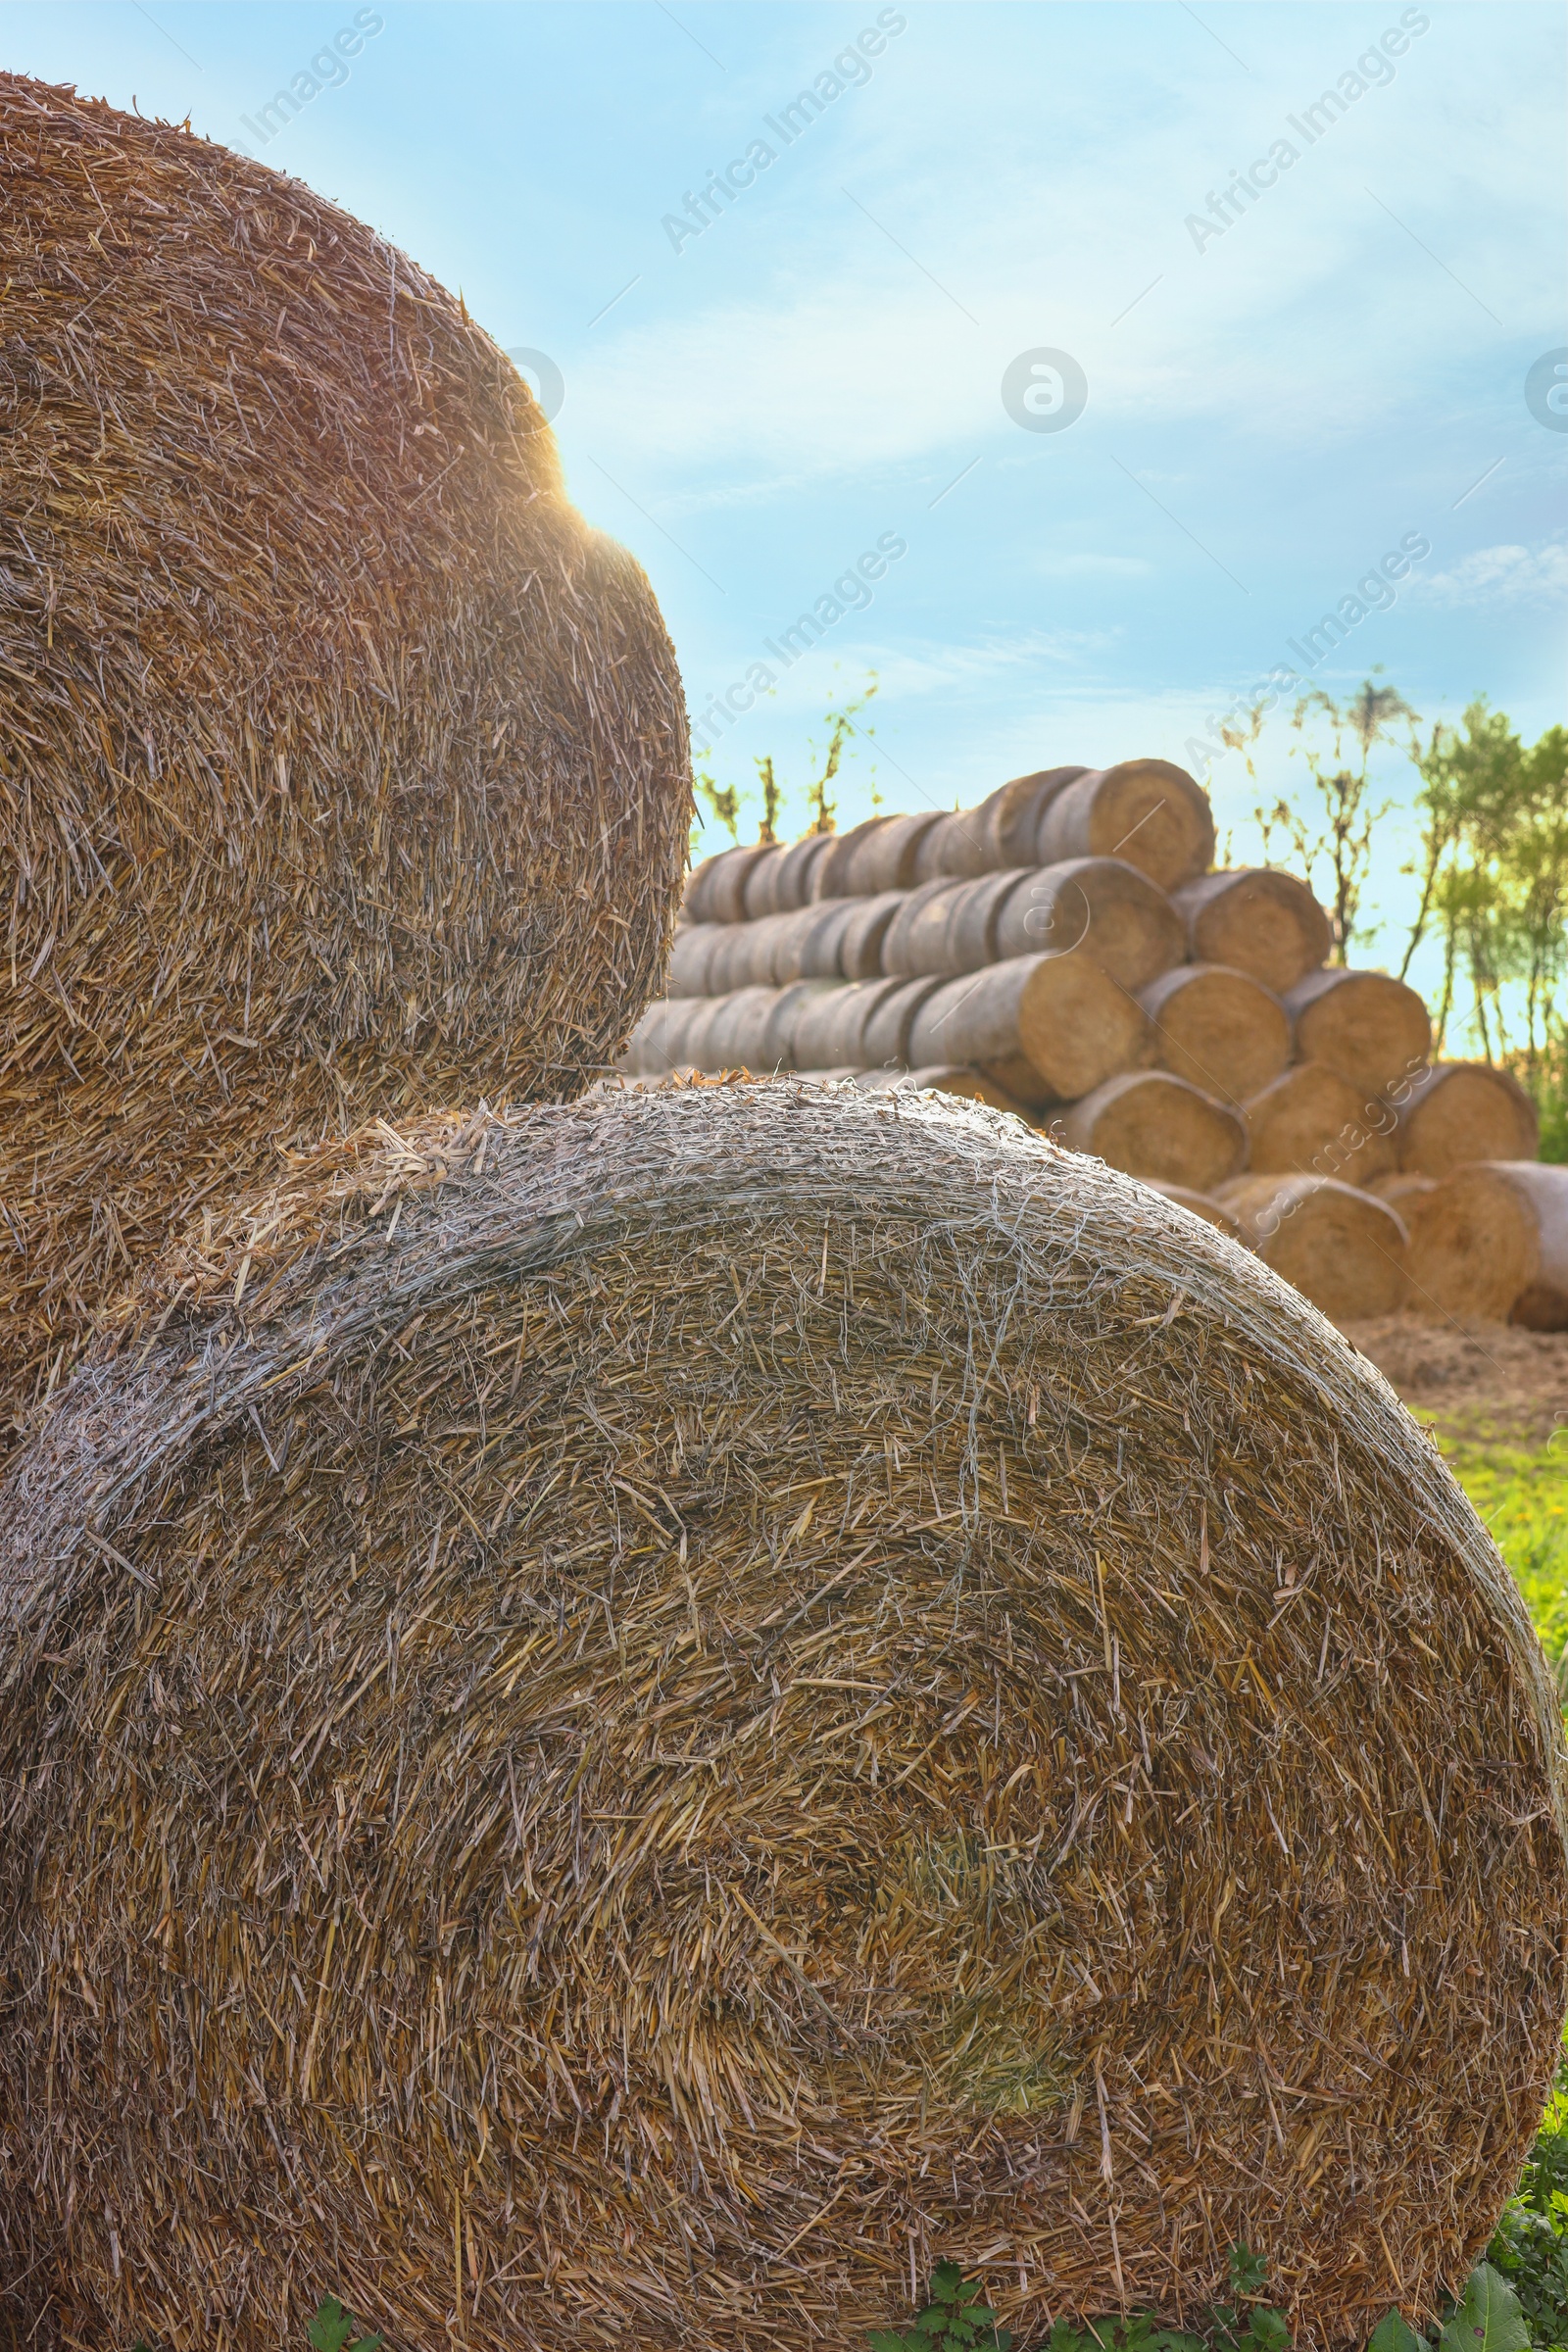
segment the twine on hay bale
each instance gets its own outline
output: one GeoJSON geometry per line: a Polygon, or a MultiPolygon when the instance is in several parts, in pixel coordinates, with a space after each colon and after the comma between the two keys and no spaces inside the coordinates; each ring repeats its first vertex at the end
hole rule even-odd
{"type": "Polygon", "coordinates": [[[701,1087],[358,1135],[184,1243],[131,1301],[10,1474],[0,1503],[1,2228],[76,2340],[275,2345],[328,2284],[397,2342],[526,2347],[850,2344],[942,2254],[965,2264],[1026,2343],[1066,2308],[1201,2306],[1238,2236],[1264,2253],[1304,2346],[1356,2345],[1390,2302],[1427,2312],[1484,2242],[1538,2123],[1562,2026],[1568,1899],[1561,1720],[1537,1641],[1486,1531],[1382,1379],[1253,1258],[1159,1197],[996,1115],[919,1096],[774,1085],[701,1087]]]}
{"type": "Polygon", "coordinates": [[[314,1137],[453,1102],[569,1095],[613,1057],[660,973],[677,900],[690,812],[685,723],[674,659],[643,574],[566,503],[552,436],[524,381],[453,297],[360,222],[271,171],[183,131],[9,74],[0,77],[0,184],[6,219],[6,305],[0,363],[0,548],[7,652],[0,677],[0,858],[9,945],[0,971],[0,1197],[7,1222],[0,1456],[31,1397],[64,1375],[102,1297],[204,1201],[259,1180],[274,1138],[314,1137]]]}

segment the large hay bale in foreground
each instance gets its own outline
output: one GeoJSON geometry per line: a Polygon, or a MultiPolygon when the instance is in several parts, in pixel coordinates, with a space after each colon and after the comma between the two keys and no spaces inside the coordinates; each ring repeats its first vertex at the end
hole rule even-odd
{"type": "Polygon", "coordinates": [[[687,1089],[361,1138],[176,1251],[122,1323],[117,1355],[84,1368],[0,1495],[0,2231],[75,2341],[271,2348],[330,2286],[401,2344],[521,2348],[852,2345],[941,2254],[977,2271],[1026,2345],[1064,2308],[1201,2306],[1239,2236],[1266,2255],[1302,2347],[1355,2345],[1393,2300],[1422,2312],[1482,2246],[1533,2134],[1558,2050],[1568,1916],[1561,1721],[1529,1619],[1480,1522],[1380,1377],[1255,1261],[1181,1209],[990,1114],[916,1097],[775,1086],[687,1089]]]}
{"type": "Polygon", "coordinates": [[[0,1192],[8,1214],[0,1454],[31,1396],[68,1365],[108,1284],[165,1242],[196,1201],[257,1179],[273,1143],[453,1102],[566,1096],[612,1058],[660,974],[679,887],[689,812],[685,720],[674,658],[642,572],[567,504],[552,436],[524,382],[458,301],[365,226],[302,186],[204,139],[15,75],[0,75],[0,166],[7,228],[0,510],[6,658],[0,668],[0,857],[8,945],[0,975],[0,1192]]]}

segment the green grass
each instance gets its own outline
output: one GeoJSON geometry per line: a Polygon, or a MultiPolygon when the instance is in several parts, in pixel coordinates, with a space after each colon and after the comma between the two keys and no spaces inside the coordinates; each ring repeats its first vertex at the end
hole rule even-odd
{"type": "Polygon", "coordinates": [[[1528,1606],[1548,1656],[1568,1696],[1568,1437],[1534,1450],[1473,1435],[1439,1440],[1453,1471],[1493,1534],[1528,1606]]]}

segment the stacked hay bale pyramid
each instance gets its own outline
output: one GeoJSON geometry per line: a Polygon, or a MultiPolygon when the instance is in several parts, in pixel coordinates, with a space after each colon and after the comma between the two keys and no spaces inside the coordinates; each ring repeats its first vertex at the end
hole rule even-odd
{"type": "Polygon", "coordinates": [[[1206,796],[1185,769],[1144,759],[1098,771],[1063,766],[1013,779],[973,810],[875,817],[848,834],[723,852],[693,873],[662,1000],[645,1013],[620,1066],[633,1079],[731,1068],[855,1078],[866,1087],[939,1088],[1014,1111],[1075,1149],[1153,1184],[1246,1241],[1336,1320],[1396,1308],[1568,1324],[1568,1190],[1559,1172],[1533,1166],[1538,1131],[1531,1101],[1509,1074],[1481,1064],[1430,1064],[1431,1023],[1417,992],[1383,973],[1328,967],[1332,928],[1304,881],[1275,868],[1210,873],[1215,835],[1206,796]],[[1502,1163],[1484,1178],[1471,1163],[1502,1163]]]}
{"type": "Polygon", "coordinates": [[[25,2190],[29,2261],[73,2343],[287,2344],[327,2286],[400,2343],[513,2351],[847,2346],[900,2316],[939,2256],[975,2271],[1026,2348],[1065,2310],[1200,2313],[1238,2237],[1263,2252],[1302,2347],[1358,2347],[1391,2302],[1418,2317],[1466,2276],[1530,2144],[1559,2050],[1568,1922],[1562,1726],[1539,1643],[1484,1529],[1379,1376],[1254,1258],[1144,1187],[968,1103],[780,1085],[690,1088],[360,1135],[197,1232],[145,1281],[0,1491],[1,2203],[25,2190]]]}
{"type": "Polygon", "coordinates": [[[0,869],[8,946],[0,976],[0,1195],[6,1220],[0,1457],[83,1344],[99,1301],[201,1205],[257,1177],[280,1143],[450,1102],[567,1095],[615,1053],[662,968],[678,896],[690,812],[685,718],[673,656],[647,581],[568,505],[553,441],[523,380],[454,298],[368,229],[300,185],[179,129],[0,74],[0,172],[7,227],[0,491],[7,660],[0,666],[0,869]]]}

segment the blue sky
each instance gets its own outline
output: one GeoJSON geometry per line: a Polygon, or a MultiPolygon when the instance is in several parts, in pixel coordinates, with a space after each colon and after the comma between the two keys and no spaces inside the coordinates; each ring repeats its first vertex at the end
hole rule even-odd
{"type": "MultiPolygon", "coordinates": [[[[857,744],[845,772],[840,821],[864,813],[873,780],[890,808],[971,801],[1020,769],[1184,750],[1276,663],[1307,669],[1290,649],[1405,539],[1430,550],[1310,672],[1336,694],[1380,662],[1429,719],[1485,691],[1532,735],[1566,715],[1564,434],[1539,423],[1524,399],[1531,364],[1568,341],[1564,284],[1564,13],[1553,5],[1250,4],[873,5],[387,5],[349,70],[266,141],[246,124],[357,14],[353,6],[66,5],[6,8],[5,64],[245,146],[365,218],[455,288],[503,346],[545,352],[565,383],[557,428],[578,504],[640,556],[660,594],[697,713],[762,661],[777,680],[722,736],[714,772],[748,786],[762,753],[798,783],[827,701],[878,672],[875,744],[857,744]],[[1026,430],[1003,405],[1007,367],[1037,350],[1065,352],[1083,373],[1088,402],[1065,430],[1026,430]],[[787,668],[763,649],[883,539],[906,551],[787,668]],[[665,220],[758,140],[774,153],[701,234],[665,220]],[[783,109],[823,75],[844,85],[785,143],[783,109]],[[1223,230],[1193,221],[1271,150],[1223,230]]],[[[1255,791],[1233,754],[1208,780],[1242,850],[1255,791]]],[[[1289,726],[1276,716],[1259,747],[1264,785],[1292,784],[1289,726]]],[[[1401,898],[1396,827],[1373,895],[1392,917],[1401,898]]]]}

